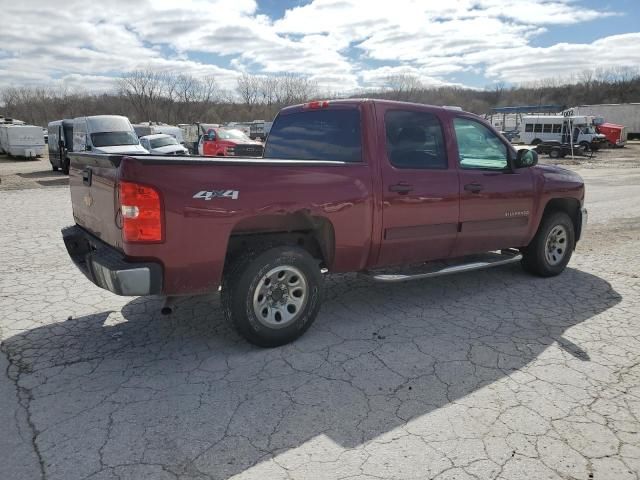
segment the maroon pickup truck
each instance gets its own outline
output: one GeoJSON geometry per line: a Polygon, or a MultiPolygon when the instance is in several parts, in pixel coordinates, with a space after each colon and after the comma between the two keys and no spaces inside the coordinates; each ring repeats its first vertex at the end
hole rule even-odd
{"type": "Polygon", "coordinates": [[[550,276],[563,272],[586,223],[583,180],[576,174],[558,167],[538,165],[535,151],[515,149],[480,117],[454,109],[379,100],[344,100],[316,102],[284,108],[275,119],[261,158],[219,158],[140,155],[129,156],[80,153],[71,155],[70,189],[76,225],[62,230],[69,255],[92,282],[119,295],[162,295],[168,298],[221,291],[223,308],[239,332],[253,344],[276,347],[296,339],[311,325],[320,307],[324,273],[359,271],[378,281],[396,282],[518,262],[535,275],[550,276]]]}

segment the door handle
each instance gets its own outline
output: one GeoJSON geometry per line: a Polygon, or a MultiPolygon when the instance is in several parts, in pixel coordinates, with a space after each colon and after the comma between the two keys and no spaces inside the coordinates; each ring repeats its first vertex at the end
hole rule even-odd
{"type": "Polygon", "coordinates": [[[397,184],[393,185],[389,185],[389,191],[391,192],[395,192],[401,194],[406,194],[412,191],[413,189],[414,188],[410,185],[406,184],[397,184]]]}
{"type": "Polygon", "coordinates": [[[484,189],[483,185],[476,183],[472,183],[464,185],[464,190],[467,191],[474,193],[478,193],[484,189]]]}
{"type": "Polygon", "coordinates": [[[86,167],[82,172],[83,184],[87,186],[91,186],[92,182],[92,170],[90,167],[86,167]]]}

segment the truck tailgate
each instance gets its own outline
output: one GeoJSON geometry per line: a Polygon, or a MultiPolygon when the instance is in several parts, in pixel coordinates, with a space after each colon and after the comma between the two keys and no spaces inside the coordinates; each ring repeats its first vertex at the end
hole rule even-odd
{"type": "Polygon", "coordinates": [[[122,249],[122,240],[121,229],[118,225],[116,190],[118,166],[122,157],[121,155],[111,155],[83,153],[70,153],[70,174],[69,183],[70,187],[74,220],[78,225],[92,233],[106,243],[117,248],[122,249]]]}

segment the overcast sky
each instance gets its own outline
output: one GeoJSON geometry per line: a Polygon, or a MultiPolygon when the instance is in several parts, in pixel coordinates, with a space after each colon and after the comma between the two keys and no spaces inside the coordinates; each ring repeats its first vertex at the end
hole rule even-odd
{"type": "Polygon", "coordinates": [[[481,88],[495,82],[518,83],[542,78],[567,75],[598,67],[640,66],[640,0],[359,0],[280,1],[276,0],[105,0],[98,2],[74,1],[0,0],[0,86],[65,84],[90,90],[110,89],[114,78],[126,71],[148,67],[198,75],[214,74],[222,86],[233,89],[238,72],[273,74],[292,72],[311,76],[322,86],[335,91],[380,87],[391,74],[406,73],[418,75],[425,84],[459,84],[481,88]]]}

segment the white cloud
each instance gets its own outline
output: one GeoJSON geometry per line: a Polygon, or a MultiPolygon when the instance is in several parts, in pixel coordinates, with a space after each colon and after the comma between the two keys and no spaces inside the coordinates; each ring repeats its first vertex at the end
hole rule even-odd
{"type": "Polygon", "coordinates": [[[518,82],[592,68],[639,63],[638,34],[603,38],[587,44],[559,44],[544,48],[532,46],[532,40],[546,30],[602,18],[613,13],[584,7],[576,0],[463,0],[450,2],[413,0],[378,1],[338,0],[315,0],[306,5],[289,9],[280,20],[260,14],[256,0],[145,0],[141,1],[115,0],[90,8],[81,0],[66,1],[64,7],[41,0],[24,0],[3,6],[2,13],[4,28],[0,29],[0,85],[61,83],[98,90],[106,88],[122,72],[145,67],[204,75],[215,75],[222,87],[233,88],[239,71],[267,74],[290,73],[309,75],[328,90],[341,91],[382,86],[387,76],[399,73],[411,73],[429,85],[451,84],[454,76],[462,72],[474,73],[491,80],[518,82]]]}

